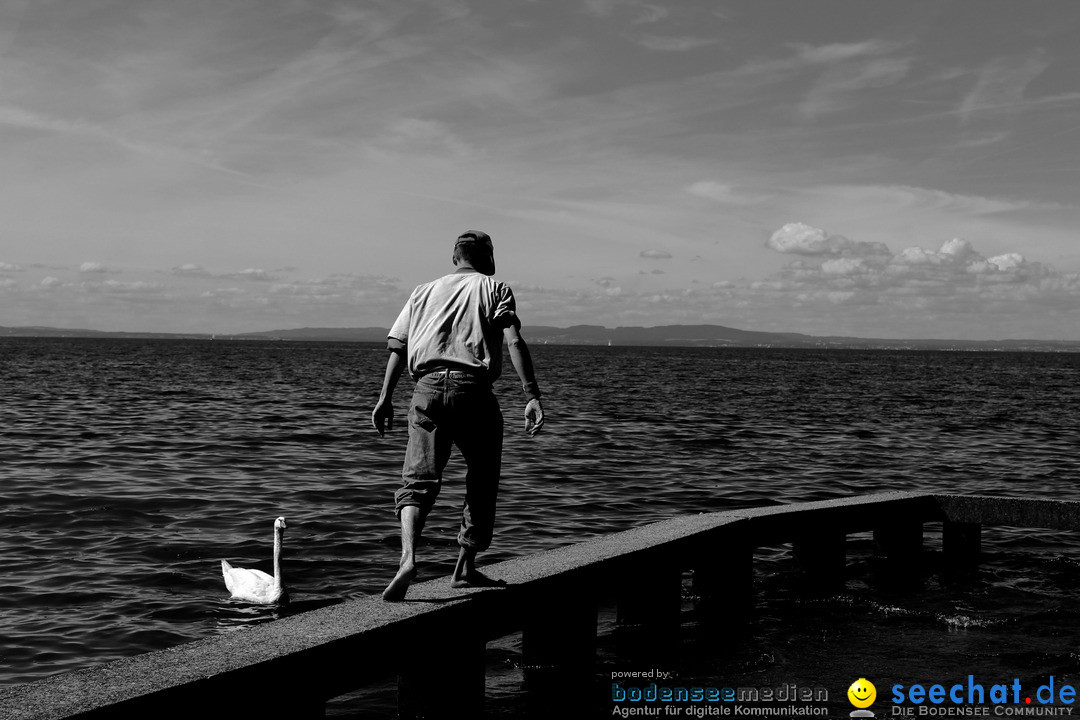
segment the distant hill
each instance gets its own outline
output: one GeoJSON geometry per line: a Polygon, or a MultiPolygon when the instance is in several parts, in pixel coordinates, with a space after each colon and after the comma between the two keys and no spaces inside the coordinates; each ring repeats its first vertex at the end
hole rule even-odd
{"type": "Polygon", "coordinates": [[[353,342],[385,342],[387,337],[388,329],[379,327],[365,327],[363,328],[306,328],[247,333],[225,336],[218,335],[217,338],[254,339],[265,339],[299,341],[330,341],[353,342]]]}
{"type": "Polygon", "coordinates": [[[1002,340],[977,341],[938,339],[890,339],[837,336],[814,336],[797,333],[777,333],[741,330],[715,325],[674,325],[650,327],[619,327],[611,329],[600,326],[580,325],[567,328],[532,326],[524,328],[523,333],[528,341],[542,343],[629,346],[778,347],[801,348],[902,349],[977,350],[1050,351],[1080,351],[1080,341],[1002,340]]]}
{"type": "MultiPolygon", "coordinates": [[[[642,327],[622,327],[611,329],[600,326],[580,325],[567,328],[544,326],[525,326],[522,332],[528,342],[546,342],[556,344],[604,345],[610,343],[614,345],[751,345],[774,344],[781,342],[813,342],[813,337],[805,335],[769,333],[746,331],[713,325],[642,327]]],[[[324,340],[384,342],[388,332],[387,328],[368,327],[364,328],[308,328],[239,334],[228,337],[241,339],[324,340]]]]}
{"type": "Polygon", "coordinates": [[[580,325],[567,328],[543,326],[528,326],[522,330],[528,340],[537,340],[559,344],[603,344],[622,345],[702,345],[706,346],[799,344],[812,343],[815,339],[811,336],[794,333],[775,333],[747,331],[715,325],[679,325],[648,327],[618,327],[613,329],[591,325],[580,325]]]}
{"type": "Polygon", "coordinates": [[[211,334],[183,333],[143,332],[102,331],[83,329],[69,329],[35,326],[4,327],[0,326],[0,337],[49,337],[72,338],[125,338],[148,339],[209,339],[211,334]]]}
{"type": "MultiPolygon", "coordinates": [[[[808,335],[797,333],[776,333],[741,330],[717,325],[672,325],[649,327],[622,327],[610,328],[592,325],[579,325],[566,328],[547,326],[525,326],[522,333],[530,344],[640,346],[763,347],[881,349],[1056,351],[1080,352],[1080,341],[1010,340],[971,341],[963,340],[919,339],[911,340],[808,335]]],[[[233,334],[181,334],[138,332],[108,332],[78,329],[36,327],[0,327],[0,337],[63,337],[231,340],[361,342],[385,342],[388,329],[379,327],[347,328],[304,328],[233,334]]]]}

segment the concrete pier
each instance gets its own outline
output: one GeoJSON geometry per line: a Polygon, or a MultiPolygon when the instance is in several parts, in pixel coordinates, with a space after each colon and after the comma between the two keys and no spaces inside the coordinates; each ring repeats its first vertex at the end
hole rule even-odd
{"type": "Polygon", "coordinates": [[[484,643],[495,638],[521,631],[526,691],[543,693],[544,687],[589,687],[596,644],[598,602],[603,598],[615,601],[620,626],[677,644],[684,573],[689,573],[701,612],[724,613],[728,621],[751,604],[754,548],[791,544],[794,558],[805,575],[833,581],[844,576],[847,535],[873,531],[876,545],[887,562],[910,568],[918,565],[924,549],[923,524],[942,523],[942,551],[951,561],[976,562],[983,527],[1002,526],[1080,530],[1080,502],[901,492],[684,516],[485,567],[486,573],[509,582],[506,589],[453,590],[446,577],[412,586],[404,603],[385,603],[378,597],[362,598],[225,634],[18,686],[0,688],[0,716],[6,720],[69,718],[142,718],[163,713],[222,717],[228,713],[298,718],[322,717],[325,701],[396,675],[402,717],[421,715],[452,697],[455,706],[478,711],[484,700],[484,643]],[[423,637],[426,658],[418,663],[414,641],[423,637]]]}

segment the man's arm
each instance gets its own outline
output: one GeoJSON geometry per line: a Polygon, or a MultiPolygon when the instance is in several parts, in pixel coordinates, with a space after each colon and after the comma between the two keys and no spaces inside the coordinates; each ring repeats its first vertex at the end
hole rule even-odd
{"type": "Polygon", "coordinates": [[[387,341],[390,354],[384,376],[380,397],[372,413],[372,423],[380,436],[384,435],[384,425],[386,430],[391,430],[393,425],[393,415],[392,396],[397,383],[407,364],[406,355],[406,346],[395,338],[391,338],[387,341]]]}
{"type": "Polygon", "coordinates": [[[504,329],[504,335],[506,339],[511,361],[518,375],[527,399],[527,404],[525,410],[525,430],[530,435],[534,435],[543,427],[545,420],[544,414],[540,401],[540,391],[536,381],[530,352],[515,323],[504,329]]]}

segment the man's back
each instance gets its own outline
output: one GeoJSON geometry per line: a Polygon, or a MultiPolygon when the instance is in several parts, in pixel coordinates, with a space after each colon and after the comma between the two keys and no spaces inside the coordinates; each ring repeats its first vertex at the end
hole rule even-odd
{"type": "Polygon", "coordinates": [[[517,323],[515,299],[510,288],[503,283],[467,268],[416,287],[388,335],[402,342],[408,348],[408,370],[414,379],[436,368],[457,367],[483,372],[493,382],[501,373],[503,329],[517,323]]]}

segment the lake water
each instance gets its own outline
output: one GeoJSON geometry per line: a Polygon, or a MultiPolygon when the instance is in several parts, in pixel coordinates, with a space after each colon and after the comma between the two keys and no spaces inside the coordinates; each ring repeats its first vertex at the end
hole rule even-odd
{"type": "MultiPolygon", "coordinates": [[[[368,344],[57,339],[0,339],[0,685],[17,683],[262,622],[285,613],[380,592],[396,566],[399,538],[392,503],[406,440],[402,426],[380,439],[368,421],[385,365],[385,349],[368,344]],[[269,570],[273,518],[287,516],[286,573],[293,609],[255,608],[229,600],[220,576],[219,559],[269,570]]],[[[492,562],[683,514],[904,489],[1080,500],[1080,354],[538,346],[532,347],[548,415],[548,426],[534,439],[520,432],[523,400],[510,366],[497,389],[508,422],[496,541],[480,561],[492,562]]],[[[1080,609],[1072,599],[1080,576],[1080,545],[1071,534],[1007,530],[985,533],[986,563],[961,584],[935,572],[916,588],[900,591],[876,583],[870,562],[841,592],[816,598],[789,591],[780,551],[764,554],[759,615],[750,636],[722,659],[704,651],[679,672],[715,683],[718,676],[762,686],[786,678],[811,683],[863,676],[925,677],[934,672],[966,677],[969,665],[1001,676],[1080,678],[1076,641],[1080,609]]],[[[419,557],[426,579],[449,573],[454,559],[463,463],[454,458],[419,557]]],[[[410,385],[406,377],[396,393],[398,420],[403,422],[410,385]]],[[[495,694],[513,708],[514,684],[511,672],[495,694]]],[[[515,662],[513,642],[498,651],[508,668],[515,662]]]]}

